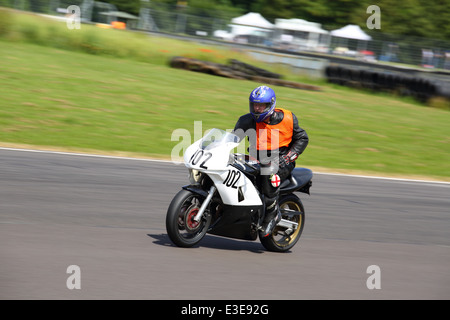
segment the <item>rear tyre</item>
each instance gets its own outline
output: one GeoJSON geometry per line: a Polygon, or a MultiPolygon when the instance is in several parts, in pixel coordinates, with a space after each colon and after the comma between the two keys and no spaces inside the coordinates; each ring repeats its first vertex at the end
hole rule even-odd
{"type": "Polygon", "coordinates": [[[197,223],[194,219],[200,208],[204,198],[199,195],[183,189],[176,195],[169,206],[166,217],[166,229],[169,237],[174,244],[180,247],[191,247],[197,244],[205,235],[211,222],[211,216],[205,212],[200,220],[197,223]]]}
{"type": "Polygon", "coordinates": [[[284,227],[276,226],[271,235],[264,237],[259,236],[262,244],[268,251],[279,252],[285,252],[290,250],[299,240],[303,230],[305,219],[305,214],[303,205],[299,197],[293,194],[280,197],[280,208],[282,212],[282,219],[291,221],[297,223],[298,227],[294,230],[288,230],[284,227]],[[286,215],[283,215],[283,209],[287,209],[300,212],[302,213],[290,216],[286,215]]]}

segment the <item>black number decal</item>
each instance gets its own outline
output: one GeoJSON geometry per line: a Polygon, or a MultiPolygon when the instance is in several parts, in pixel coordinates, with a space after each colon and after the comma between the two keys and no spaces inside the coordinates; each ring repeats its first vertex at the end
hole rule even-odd
{"type": "Polygon", "coordinates": [[[223,183],[224,184],[228,187],[235,188],[233,189],[237,189],[237,185],[236,185],[239,180],[241,176],[241,172],[239,171],[232,170],[228,171],[227,177],[225,179],[223,183]]]}
{"type": "Polygon", "coordinates": [[[236,173],[235,180],[232,186],[232,188],[238,189],[237,188],[236,184],[240,178],[241,174],[241,172],[239,171],[235,171],[236,173]]]}
{"type": "Polygon", "coordinates": [[[191,156],[190,160],[189,160],[192,165],[197,165],[197,164],[204,155],[206,158],[200,165],[201,168],[205,169],[209,168],[204,164],[212,157],[212,154],[208,152],[204,153],[204,150],[199,149],[201,150],[199,150],[191,156]]]}
{"type": "Polygon", "coordinates": [[[200,164],[200,167],[204,169],[208,169],[207,168],[205,165],[206,162],[212,157],[212,153],[208,153],[208,151],[205,155],[206,159],[200,164]]]}
{"type": "Polygon", "coordinates": [[[231,173],[234,172],[230,170],[230,172],[229,170],[226,178],[223,183],[224,184],[228,187],[231,186],[227,184],[229,184],[229,179],[230,181],[231,173]]]}
{"type": "Polygon", "coordinates": [[[200,159],[203,155],[204,151],[202,150],[198,150],[191,158],[191,163],[192,165],[196,165],[200,159]]]}

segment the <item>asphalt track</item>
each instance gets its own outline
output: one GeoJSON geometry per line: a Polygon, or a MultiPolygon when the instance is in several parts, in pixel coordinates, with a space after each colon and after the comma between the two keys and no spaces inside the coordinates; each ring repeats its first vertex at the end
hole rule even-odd
{"type": "Polygon", "coordinates": [[[165,214],[171,198],[187,180],[187,171],[183,165],[164,162],[1,149],[0,158],[0,299],[186,299],[191,300],[214,299],[283,299],[450,299],[450,184],[382,179],[323,174],[314,174],[311,196],[300,194],[306,209],[306,222],[303,236],[291,252],[280,254],[265,251],[259,242],[249,242],[207,235],[197,247],[186,249],[173,246],[165,232],[165,214]],[[68,289],[67,281],[71,274],[66,271],[72,264],[79,267],[81,289],[68,289]],[[368,289],[366,282],[371,275],[366,269],[374,264],[379,267],[380,289],[368,289]]]}

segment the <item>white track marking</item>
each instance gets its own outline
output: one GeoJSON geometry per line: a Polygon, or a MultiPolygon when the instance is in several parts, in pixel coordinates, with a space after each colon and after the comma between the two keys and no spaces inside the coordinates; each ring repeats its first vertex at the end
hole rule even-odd
{"type": "MultiPolygon", "coordinates": [[[[56,151],[46,150],[28,149],[14,148],[4,147],[0,147],[0,150],[16,151],[29,152],[42,153],[63,155],[102,158],[112,159],[127,160],[140,161],[155,162],[177,164],[177,165],[182,164],[182,162],[176,161],[156,159],[118,156],[106,155],[83,153],[70,152],[56,151]]],[[[314,174],[335,176],[339,176],[361,178],[372,179],[385,180],[400,181],[407,182],[428,183],[435,184],[450,185],[450,182],[443,181],[423,180],[400,178],[396,178],[377,176],[371,176],[350,174],[336,173],[320,172],[314,171],[314,174]]]]}

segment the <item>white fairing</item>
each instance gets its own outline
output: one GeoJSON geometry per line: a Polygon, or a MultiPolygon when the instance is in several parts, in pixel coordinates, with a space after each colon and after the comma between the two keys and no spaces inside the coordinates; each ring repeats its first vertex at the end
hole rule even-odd
{"type": "Polygon", "coordinates": [[[188,147],[184,155],[184,160],[186,167],[205,173],[212,179],[221,197],[224,204],[238,206],[252,206],[263,205],[256,189],[250,180],[239,170],[229,164],[230,158],[230,152],[239,145],[239,138],[234,134],[218,129],[212,129],[205,136],[188,147]],[[241,196],[238,195],[241,191],[241,196]]]}

